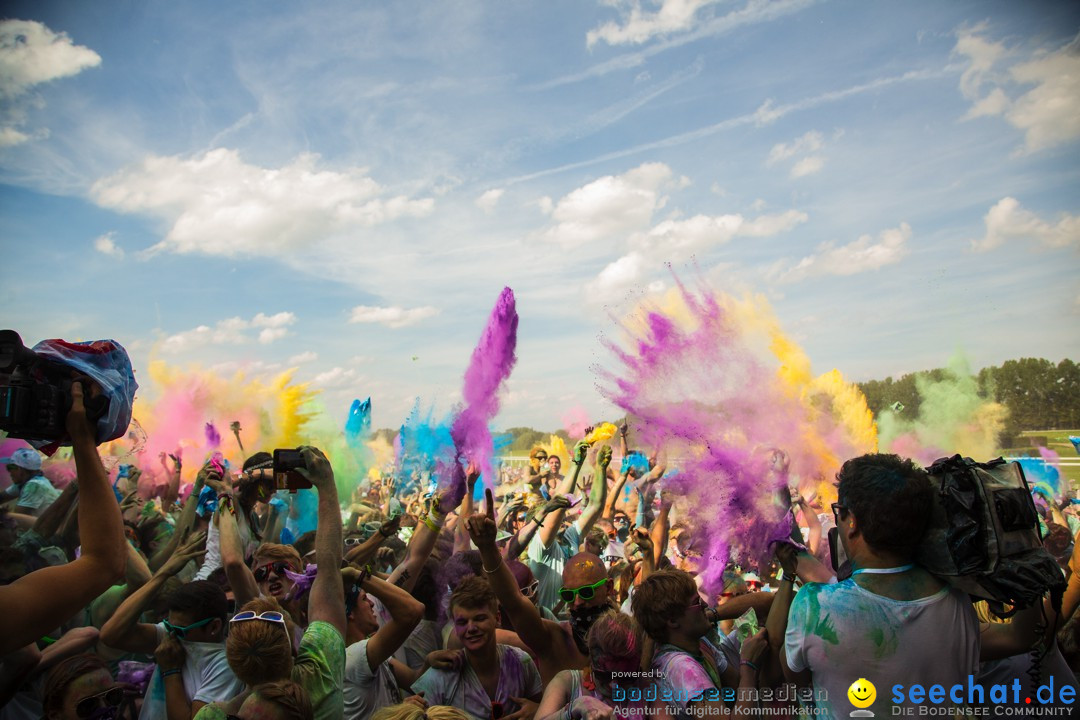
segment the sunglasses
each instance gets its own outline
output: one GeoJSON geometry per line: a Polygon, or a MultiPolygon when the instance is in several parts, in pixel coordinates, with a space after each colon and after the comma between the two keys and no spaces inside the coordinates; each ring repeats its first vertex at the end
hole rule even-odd
{"type": "Polygon", "coordinates": [[[491,704],[492,718],[494,720],[498,720],[504,716],[505,712],[505,709],[502,702],[493,701],[491,704]]]}
{"type": "Polygon", "coordinates": [[[595,595],[595,590],[599,588],[607,583],[607,578],[604,578],[591,585],[587,585],[576,588],[560,588],[559,595],[563,602],[567,604],[574,602],[576,596],[580,595],[581,599],[587,601],[593,599],[595,595]]]}
{"type": "Polygon", "coordinates": [[[532,599],[538,590],[539,584],[539,580],[535,580],[525,587],[521,589],[521,593],[525,598],[532,599]]]}
{"type": "Polygon", "coordinates": [[[102,707],[115,708],[119,707],[122,703],[124,698],[124,693],[122,687],[114,687],[101,693],[84,698],[78,701],[75,706],[76,716],[80,718],[88,718],[92,716],[102,707]]]}
{"type": "Polygon", "coordinates": [[[259,583],[266,581],[269,576],[271,569],[279,577],[285,577],[285,571],[293,569],[291,565],[285,561],[278,561],[261,566],[253,571],[254,579],[259,583]]]}
{"type": "Polygon", "coordinates": [[[187,626],[178,626],[171,624],[168,620],[164,620],[163,624],[167,632],[182,641],[185,638],[186,632],[207,625],[216,618],[210,617],[187,626]]]}
{"type": "Polygon", "coordinates": [[[280,624],[287,629],[287,627],[284,616],[281,612],[273,611],[267,611],[260,614],[250,610],[237,613],[230,621],[230,623],[241,622],[255,620],[261,620],[280,624]]]}
{"type": "Polygon", "coordinates": [[[345,538],[344,543],[345,547],[350,547],[361,544],[365,541],[361,538],[355,537],[351,537],[349,538],[345,538]]]}
{"type": "Polygon", "coordinates": [[[842,515],[847,513],[848,509],[847,507],[837,502],[831,504],[831,508],[833,512],[834,516],[834,520],[838,523],[842,515]]]}

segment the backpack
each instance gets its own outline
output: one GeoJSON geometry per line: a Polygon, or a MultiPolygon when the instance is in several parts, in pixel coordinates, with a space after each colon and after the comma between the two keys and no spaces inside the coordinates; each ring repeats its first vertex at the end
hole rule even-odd
{"type": "Polygon", "coordinates": [[[917,562],[932,573],[976,599],[986,599],[997,616],[1007,617],[1017,610],[1035,604],[1050,590],[1054,608],[1058,607],[1066,585],[1064,576],[1056,561],[1042,545],[1038,514],[1021,464],[999,458],[983,464],[956,455],[938,460],[927,470],[935,487],[935,501],[928,529],[918,549],[917,562]],[[1014,607],[1010,612],[1002,612],[1003,603],[1014,607]]]}

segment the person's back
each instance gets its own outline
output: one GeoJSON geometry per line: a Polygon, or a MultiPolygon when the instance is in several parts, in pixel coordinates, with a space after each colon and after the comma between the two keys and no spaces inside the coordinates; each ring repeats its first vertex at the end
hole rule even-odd
{"type": "MultiPolygon", "coordinates": [[[[784,642],[785,674],[799,685],[813,685],[817,706],[828,709],[834,717],[846,717],[853,708],[848,691],[861,678],[876,687],[876,697],[871,696],[858,711],[880,717],[894,713],[894,686],[903,686],[904,705],[909,703],[906,689],[913,685],[950,687],[965,684],[978,670],[980,639],[978,620],[967,596],[945,585],[912,562],[932,508],[933,490],[927,474],[908,460],[896,456],[871,454],[847,461],[838,475],[838,502],[833,505],[838,539],[850,561],[850,577],[834,584],[808,583],[801,588],[791,604],[784,642]]],[[[946,696],[941,702],[945,706],[959,704],[946,696]]]]}
{"type": "Polygon", "coordinates": [[[834,717],[845,717],[851,709],[847,691],[857,679],[866,678],[876,685],[877,699],[868,709],[879,716],[892,713],[892,684],[952,687],[957,684],[966,687],[969,676],[977,673],[979,656],[979,625],[968,596],[937,581],[925,571],[916,568],[888,579],[878,576],[863,581],[863,574],[835,584],[810,583],[802,587],[791,606],[785,643],[788,668],[794,671],[811,670],[818,705],[830,708],[834,717]]]}

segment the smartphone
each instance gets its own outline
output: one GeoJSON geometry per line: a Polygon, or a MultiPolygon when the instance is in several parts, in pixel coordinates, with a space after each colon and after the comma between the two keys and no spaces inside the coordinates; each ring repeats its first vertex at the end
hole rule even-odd
{"type": "Polygon", "coordinates": [[[273,453],[273,472],[276,488],[280,490],[287,490],[294,493],[298,490],[312,487],[311,482],[295,470],[298,468],[305,468],[305,462],[299,450],[295,449],[275,449],[273,453]]]}

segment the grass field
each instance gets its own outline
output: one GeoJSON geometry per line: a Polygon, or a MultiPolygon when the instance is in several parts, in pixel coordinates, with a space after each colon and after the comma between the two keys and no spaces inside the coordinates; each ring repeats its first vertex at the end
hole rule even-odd
{"type": "Polygon", "coordinates": [[[1001,455],[1029,455],[1038,456],[1037,445],[1042,445],[1058,453],[1063,462],[1060,466],[1061,473],[1069,480],[1071,486],[1074,490],[1080,488],[1080,457],[1070,441],[1068,436],[1080,436],[1080,429],[1069,430],[1044,430],[1026,431],[1020,436],[1032,440],[1032,444],[1025,446],[1009,448],[1001,448],[1001,455]]]}

